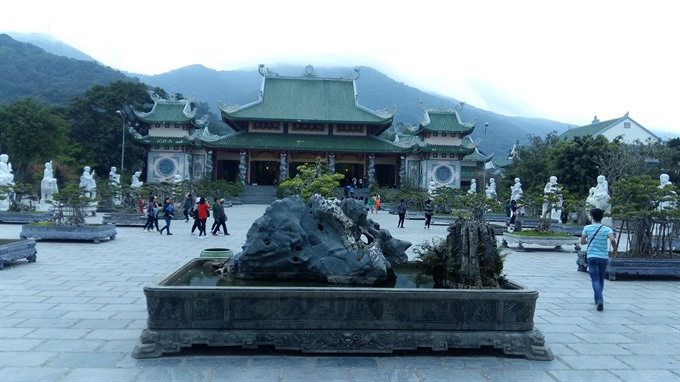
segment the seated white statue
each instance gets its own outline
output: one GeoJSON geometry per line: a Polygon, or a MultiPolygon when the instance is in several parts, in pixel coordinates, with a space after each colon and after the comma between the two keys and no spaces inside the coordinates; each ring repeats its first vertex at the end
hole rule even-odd
{"type": "Polygon", "coordinates": [[[520,178],[515,178],[515,182],[513,186],[511,186],[511,200],[515,200],[516,201],[521,200],[522,196],[523,196],[523,192],[520,181],[520,178]]]}
{"type": "Polygon", "coordinates": [[[182,176],[179,174],[175,174],[173,177],[173,183],[180,183],[182,180],[182,176]]]}
{"type": "Polygon", "coordinates": [[[114,167],[111,167],[109,175],[109,180],[111,183],[120,184],[120,174],[117,174],[117,169],[114,165],[114,167]]]}
{"type": "Polygon", "coordinates": [[[485,191],[486,195],[487,198],[491,199],[495,199],[497,196],[495,179],[491,178],[489,183],[486,187],[485,191]]]}
{"type": "MultiPolygon", "coordinates": [[[[672,182],[670,182],[670,178],[668,174],[661,174],[659,180],[660,178],[660,183],[658,187],[661,189],[665,188],[667,186],[672,186],[672,182]]],[[[659,210],[669,209],[673,209],[675,207],[675,203],[672,201],[664,201],[666,202],[661,202],[658,207],[659,210]]],[[[675,194],[675,191],[671,191],[671,194],[675,194]]]]}
{"type": "Polygon", "coordinates": [[[141,172],[140,171],[136,171],[132,176],[131,185],[132,188],[138,188],[142,187],[143,183],[144,182],[139,181],[139,177],[141,176],[141,172]]]}
{"type": "Polygon", "coordinates": [[[44,176],[41,182],[41,202],[45,202],[52,199],[53,194],[58,192],[57,181],[55,177],[54,179],[53,172],[52,161],[45,163],[44,176]]]}
{"type": "Polygon", "coordinates": [[[589,190],[589,195],[586,200],[587,204],[588,204],[596,208],[602,209],[606,213],[611,213],[611,208],[610,197],[608,189],[608,183],[606,180],[605,176],[601,175],[597,177],[597,185],[589,190]]]}
{"type": "Polygon", "coordinates": [[[433,179],[429,182],[428,189],[428,194],[431,195],[431,196],[436,194],[436,184],[433,179]]]}
{"type": "Polygon", "coordinates": [[[476,181],[477,180],[473,179],[471,181],[470,187],[468,191],[468,194],[474,194],[477,192],[477,188],[476,181]]]}
{"type": "Polygon", "coordinates": [[[9,164],[8,158],[9,158],[7,154],[0,154],[0,185],[14,185],[14,176],[12,173],[12,166],[10,162],[9,164]]]}
{"type": "Polygon", "coordinates": [[[84,166],[84,170],[80,178],[79,188],[84,188],[87,194],[93,199],[96,195],[96,182],[94,178],[95,172],[94,170],[91,171],[89,166],[84,166]]]}

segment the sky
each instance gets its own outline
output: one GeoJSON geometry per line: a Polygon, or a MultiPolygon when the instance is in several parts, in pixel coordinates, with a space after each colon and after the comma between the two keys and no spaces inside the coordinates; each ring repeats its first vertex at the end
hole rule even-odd
{"type": "Polygon", "coordinates": [[[361,0],[325,1],[314,0],[132,1],[21,0],[5,2],[0,16],[0,31],[47,33],[112,68],[140,74],[159,74],[197,63],[216,70],[255,69],[261,62],[274,70],[277,63],[299,64],[302,72],[305,65],[313,65],[321,75],[323,66],[369,66],[408,86],[460,100],[468,104],[505,115],[544,118],[579,126],[589,124],[596,115],[601,121],[621,117],[626,113],[642,126],[680,136],[680,125],[676,116],[680,85],[680,26],[674,1],[658,0],[573,0],[569,1],[489,0],[417,0],[361,0]]]}

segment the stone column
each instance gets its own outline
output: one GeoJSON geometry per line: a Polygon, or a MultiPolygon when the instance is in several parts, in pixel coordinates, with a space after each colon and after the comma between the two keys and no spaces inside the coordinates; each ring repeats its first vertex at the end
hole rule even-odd
{"type": "Polygon", "coordinates": [[[373,185],[376,180],[375,175],[375,154],[371,153],[369,156],[368,171],[368,175],[369,185],[373,185]]]}
{"type": "Polygon", "coordinates": [[[240,179],[242,184],[246,185],[246,171],[247,167],[246,162],[247,164],[246,157],[246,151],[241,149],[240,154],[239,173],[240,179]]]}
{"type": "Polygon", "coordinates": [[[399,178],[400,176],[399,183],[399,187],[402,188],[406,179],[406,161],[404,156],[400,156],[400,163],[399,178]]]}
{"type": "Polygon", "coordinates": [[[328,162],[329,172],[330,174],[334,174],[335,172],[335,155],[334,153],[330,153],[328,156],[328,162]]]}
{"type": "Polygon", "coordinates": [[[213,164],[213,154],[212,150],[207,152],[206,163],[206,172],[205,176],[207,180],[211,180],[213,177],[212,178],[213,164]]]}
{"type": "Polygon", "coordinates": [[[280,155],[280,171],[279,180],[280,182],[284,181],[287,177],[287,172],[288,168],[287,163],[287,156],[286,152],[281,152],[280,155]]]}

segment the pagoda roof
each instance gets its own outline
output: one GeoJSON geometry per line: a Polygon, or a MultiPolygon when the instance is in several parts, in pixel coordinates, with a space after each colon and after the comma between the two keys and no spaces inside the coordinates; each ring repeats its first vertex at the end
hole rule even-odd
{"type": "Polygon", "coordinates": [[[561,134],[559,138],[568,139],[572,139],[576,137],[595,136],[600,134],[610,127],[616,124],[627,117],[627,113],[624,117],[617,118],[609,120],[599,122],[575,128],[570,129],[561,134]]]}
{"type": "Polygon", "coordinates": [[[268,133],[258,133],[238,132],[213,141],[204,141],[203,145],[208,147],[242,149],[264,149],[287,150],[292,149],[306,151],[359,152],[373,152],[406,153],[410,152],[412,148],[398,146],[387,140],[371,136],[347,136],[313,135],[268,133]]]}
{"type": "Polygon", "coordinates": [[[474,123],[466,123],[462,122],[457,110],[425,110],[422,120],[414,135],[417,135],[423,133],[455,133],[463,135],[467,135],[473,132],[475,125],[474,123]]]}
{"type": "Polygon", "coordinates": [[[181,124],[192,123],[197,109],[192,109],[190,100],[180,100],[172,99],[166,100],[156,96],[151,96],[154,101],[154,105],[150,112],[142,112],[134,110],[136,117],[142,121],[148,123],[183,123],[181,124]]]}
{"type": "Polygon", "coordinates": [[[263,77],[261,89],[258,100],[242,106],[236,105],[220,106],[221,114],[224,121],[237,131],[244,129],[243,124],[238,121],[290,121],[308,123],[331,123],[375,125],[379,127],[373,133],[378,135],[388,128],[392,123],[395,110],[389,110],[373,111],[359,104],[356,91],[355,80],[358,76],[358,69],[355,69],[356,74],[340,78],[329,78],[317,77],[312,68],[308,66],[303,77],[280,76],[268,70],[264,71],[262,64],[259,70],[263,77]]]}
{"type": "Polygon", "coordinates": [[[493,156],[493,154],[488,156],[481,153],[478,149],[479,148],[474,148],[474,152],[465,156],[462,161],[471,162],[488,162],[492,160],[493,156]]]}

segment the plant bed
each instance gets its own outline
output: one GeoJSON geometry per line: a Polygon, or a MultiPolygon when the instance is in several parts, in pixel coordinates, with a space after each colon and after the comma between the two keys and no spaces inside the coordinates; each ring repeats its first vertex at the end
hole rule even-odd
{"type": "Polygon", "coordinates": [[[25,224],[37,222],[41,222],[50,221],[53,215],[53,212],[20,212],[0,211],[0,223],[14,223],[25,224]]]}
{"type": "Polygon", "coordinates": [[[33,240],[27,240],[24,239],[20,240],[0,240],[0,270],[4,268],[4,262],[15,261],[21,259],[25,259],[29,262],[35,262],[37,258],[36,242],[33,240]]]}
{"type": "Polygon", "coordinates": [[[111,224],[76,226],[68,226],[48,224],[30,224],[22,226],[20,238],[32,238],[36,240],[62,240],[85,241],[92,241],[96,244],[105,239],[115,240],[117,233],[115,225],[111,224]]]}
{"type": "Polygon", "coordinates": [[[524,249],[524,244],[529,244],[545,246],[550,246],[556,248],[560,248],[564,245],[574,245],[578,244],[579,238],[569,234],[550,232],[552,233],[540,233],[532,231],[511,232],[503,232],[503,244],[505,247],[509,243],[518,243],[518,249],[524,249]]]}
{"type": "Polygon", "coordinates": [[[253,349],[270,346],[277,350],[295,350],[307,353],[390,353],[396,350],[414,350],[425,347],[439,352],[457,348],[475,349],[485,346],[501,349],[508,355],[518,355],[537,360],[552,360],[553,356],[540,331],[534,328],[533,320],[538,292],[507,281],[502,289],[457,289],[315,286],[276,285],[268,286],[244,285],[242,281],[223,286],[191,286],[174,284],[200,269],[211,259],[196,258],[160,282],[144,288],[148,312],[147,329],[143,330],[138,344],[131,355],[135,358],[150,358],[178,352],[195,344],[253,349]]]}

